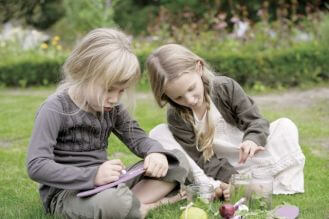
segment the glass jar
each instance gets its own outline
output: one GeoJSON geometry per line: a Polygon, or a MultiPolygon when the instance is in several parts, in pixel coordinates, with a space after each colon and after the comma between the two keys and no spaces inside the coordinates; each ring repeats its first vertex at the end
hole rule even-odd
{"type": "Polygon", "coordinates": [[[248,203],[250,209],[253,210],[270,210],[272,206],[273,181],[273,176],[262,173],[260,174],[255,171],[252,172],[252,177],[249,188],[250,195],[248,203]]]}
{"type": "Polygon", "coordinates": [[[211,202],[214,198],[214,191],[215,193],[214,187],[210,184],[191,184],[186,187],[187,197],[188,202],[194,202],[194,203],[198,201],[197,199],[202,199],[200,200],[206,203],[207,203],[211,202]]]}
{"type": "Polygon", "coordinates": [[[241,199],[243,197],[244,197],[249,201],[250,192],[249,191],[249,187],[251,179],[251,175],[248,173],[242,173],[238,174],[234,174],[231,176],[230,183],[231,188],[230,189],[230,203],[235,203],[241,199]]]}

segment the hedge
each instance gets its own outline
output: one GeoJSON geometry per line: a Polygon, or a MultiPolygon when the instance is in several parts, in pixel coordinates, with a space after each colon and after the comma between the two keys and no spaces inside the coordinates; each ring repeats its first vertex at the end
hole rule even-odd
{"type": "Polygon", "coordinates": [[[329,53],[329,49],[325,48],[317,47],[313,45],[304,45],[300,47],[266,51],[254,54],[245,52],[243,53],[226,53],[228,54],[215,53],[209,54],[202,51],[198,54],[206,59],[216,72],[232,77],[244,85],[251,86],[257,82],[270,87],[283,86],[296,86],[304,83],[315,82],[329,79],[329,53]]]}
{"type": "MultiPolygon", "coordinates": [[[[317,82],[329,79],[329,50],[320,46],[308,45],[304,45],[299,47],[276,50],[266,51],[253,54],[246,52],[235,52],[219,51],[215,52],[199,51],[194,51],[208,61],[211,66],[220,74],[229,76],[235,79],[244,86],[251,86],[256,83],[260,83],[266,86],[274,87],[278,86],[296,86],[304,83],[313,82],[317,82]]],[[[0,60],[0,84],[7,86],[26,86],[56,84],[60,79],[60,72],[61,66],[64,62],[66,55],[62,54],[51,58],[41,54],[35,53],[33,54],[25,54],[0,60]]],[[[150,51],[144,50],[137,53],[142,66],[144,66],[145,61],[151,50],[150,51]]],[[[144,73],[141,83],[142,87],[147,87],[147,75],[144,73]]]]}
{"type": "Polygon", "coordinates": [[[60,77],[61,67],[65,60],[66,55],[60,54],[51,57],[40,53],[27,52],[25,53],[13,56],[5,57],[0,61],[0,84],[7,86],[18,86],[22,87],[38,85],[45,85],[54,84],[60,81],[60,77]]]}

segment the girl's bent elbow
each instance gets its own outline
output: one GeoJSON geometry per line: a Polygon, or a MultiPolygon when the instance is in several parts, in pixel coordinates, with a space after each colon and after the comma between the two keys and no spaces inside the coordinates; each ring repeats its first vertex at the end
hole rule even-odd
{"type": "Polygon", "coordinates": [[[40,173],[39,169],[40,169],[38,165],[37,164],[36,160],[32,160],[27,163],[27,171],[28,175],[31,179],[35,181],[39,181],[41,173],[40,175],[40,173]]]}
{"type": "Polygon", "coordinates": [[[27,171],[28,175],[32,180],[36,181],[37,177],[36,171],[34,170],[33,165],[29,165],[28,163],[27,167],[27,171]]]}

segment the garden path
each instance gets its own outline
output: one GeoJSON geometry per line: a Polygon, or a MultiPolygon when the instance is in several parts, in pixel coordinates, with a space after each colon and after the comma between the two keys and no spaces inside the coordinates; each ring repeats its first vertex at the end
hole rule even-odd
{"type": "Polygon", "coordinates": [[[297,90],[290,90],[286,92],[282,93],[274,94],[267,94],[263,95],[255,96],[253,98],[260,107],[262,106],[287,107],[309,107],[319,102],[325,101],[329,103],[329,88],[323,87],[319,88],[315,88],[308,90],[303,91],[297,90]]]}

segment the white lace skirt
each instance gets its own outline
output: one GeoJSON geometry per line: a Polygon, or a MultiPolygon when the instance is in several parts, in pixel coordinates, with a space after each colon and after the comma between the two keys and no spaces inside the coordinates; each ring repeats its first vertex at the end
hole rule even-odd
{"type": "MultiPolygon", "coordinates": [[[[253,158],[248,160],[245,164],[242,165],[236,164],[239,157],[239,151],[236,149],[234,153],[227,154],[229,160],[239,173],[245,173],[251,171],[251,170],[256,171],[259,176],[264,175],[264,177],[269,174],[273,176],[273,194],[285,194],[304,193],[304,176],[303,172],[305,159],[298,142],[298,130],[294,123],[290,119],[282,118],[271,123],[270,128],[270,133],[267,144],[264,151],[258,152],[253,158]]],[[[150,131],[150,137],[157,140],[167,149],[179,149],[184,152],[182,148],[175,140],[172,134],[169,130],[167,124],[160,124],[150,131]]],[[[215,186],[215,185],[219,183],[206,176],[204,173],[192,159],[188,157],[191,169],[189,179],[196,182],[203,182],[208,181],[215,186]]],[[[223,151],[217,150],[217,146],[214,146],[214,152],[223,156],[223,151]]]]}
{"type": "Polygon", "coordinates": [[[252,170],[257,172],[258,175],[273,175],[273,194],[285,194],[304,193],[304,175],[303,171],[305,162],[305,157],[299,144],[297,127],[290,119],[282,118],[275,121],[270,124],[270,134],[268,137],[266,146],[264,151],[259,152],[243,166],[236,167],[239,172],[244,172],[252,170]]]}

